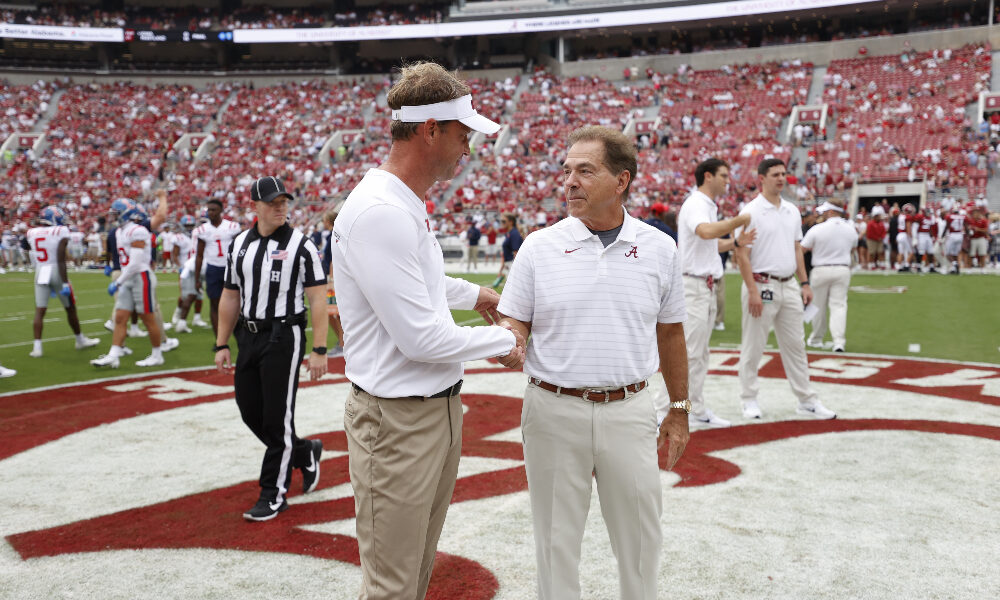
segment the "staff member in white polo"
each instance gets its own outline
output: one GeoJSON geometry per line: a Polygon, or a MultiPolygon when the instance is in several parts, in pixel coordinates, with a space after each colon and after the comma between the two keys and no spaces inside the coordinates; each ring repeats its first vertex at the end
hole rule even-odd
{"type": "Polygon", "coordinates": [[[704,404],[703,385],[708,369],[709,343],[716,317],[717,303],[714,289],[724,274],[720,253],[730,251],[737,247],[750,245],[757,233],[753,230],[746,230],[740,238],[718,239],[739,227],[745,227],[751,221],[748,214],[718,222],[718,208],[715,200],[725,192],[729,181],[728,163],[716,158],[710,158],[698,164],[695,170],[696,189],[685,199],[678,216],[678,246],[684,280],[684,293],[687,317],[684,327],[688,361],[689,398],[693,407],[688,421],[693,425],[708,425],[714,427],[729,427],[731,422],[716,415],[704,404]]]}
{"type": "Polygon", "coordinates": [[[426,596],[437,545],[456,480],[462,440],[462,405],[460,397],[464,361],[501,357],[501,363],[518,369],[524,360],[524,339],[502,327],[458,327],[448,309],[477,309],[490,323],[496,319],[497,292],[445,275],[442,250],[432,232],[423,199],[433,183],[451,178],[460,159],[469,153],[469,135],[474,130],[493,135],[500,127],[473,110],[469,86],[435,63],[417,63],[405,67],[386,97],[392,111],[391,146],[387,160],[378,168],[369,170],[345,202],[333,227],[332,265],[344,335],[346,374],[353,384],[344,408],[350,475],[355,497],[356,523],[362,575],[361,599],[419,600],[426,596]]]}
{"type": "Polygon", "coordinates": [[[504,320],[526,337],[532,335],[524,370],[530,377],[521,414],[525,464],[532,510],[538,572],[539,599],[580,599],[579,560],[594,476],[618,568],[621,597],[628,600],[657,599],[661,529],[661,485],[656,449],[670,438],[666,464],[671,469],[688,442],[687,364],[683,328],[685,313],[680,266],[674,241],[657,229],[630,216],[622,207],[636,173],[636,147],[619,131],[601,127],[585,127],[572,132],[564,168],[564,192],[570,216],[554,226],[529,234],[514,261],[498,307],[504,320]],[[647,382],[661,367],[671,402],[657,406],[647,382]]]}
{"type": "Polygon", "coordinates": [[[844,218],[845,209],[836,201],[826,202],[816,210],[820,215],[820,222],[808,231],[801,242],[802,248],[812,252],[812,268],[810,280],[814,295],[813,301],[818,309],[812,320],[812,332],[808,340],[810,346],[821,348],[827,327],[827,309],[829,305],[829,327],[833,340],[833,352],[844,352],[846,345],[846,329],[848,289],[851,277],[851,252],[856,242],[856,233],[853,225],[844,218]]]}
{"type": "Polygon", "coordinates": [[[758,402],[758,371],[763,350],[770,330],[773,325],[786,376],[799,402],[797,413],[821,419],[833,419],[837,415],[821,403],[810,383],[805,346],[803,319],[804,305],[812,301],[813,295],[806,272],[802,249],[799,242],[802,238],[801,215],[795,206],[780,197],[787,175],[784,162],[771,157],[758,163],[758,179],[761,192],[739,212],[750,215],[749,228],[757,230],[757,237],[752,247],[742,247],[735,249],[743,284],[741,289],[742,317],[741,353],[738,365],[743,415],[749,419],[759,419],[763,417],[758,402]],[[794,278],[797,274],[801,287],[794,278]]]}

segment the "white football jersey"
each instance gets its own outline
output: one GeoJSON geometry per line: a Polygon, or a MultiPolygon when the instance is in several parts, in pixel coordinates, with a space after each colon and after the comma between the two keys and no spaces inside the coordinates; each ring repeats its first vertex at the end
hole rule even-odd
{"type": "Polygon", "coordinates": [[[151,261],[151,232],[141,225],[134,223],[129,223],[117,230],[116,239],[120,263],[123,270],[132,265],[132,269],[141,271],[149,269],[151,261]],[[132,243],[137,241],[144,241],[145,245],[140,248],[132,247],[132,243]]]}
{"type": "Polygon", "coordinates": [[[37,266],[54,265],[58,263],[57,251],[61,240],[70,238],[71,232],[67,226],[44,226],[30,229],[27,233],[27,238],[37,266]]]}
{"type": "Polygon", "coordinates": [[[184,233],[175,233],[173,243],[174,247],[173,251],[176,259],[180,261],[184,261],[193,256],[192,249],[193,247],[192,238],[184,233]]]}
{"type": "MultiPolygon", "coordinates": [[[[203,240],[205,244],[203,259],[203,264],[226,268],[226,253],[233,238],[242,231],[236,223],[224,218],[218,227],[213,226],[210,222],[201,224],[194,230],[193,237],[197,240],[203,240]]],[[[194,250],[197,251],[197,245],[194,250]]]]}

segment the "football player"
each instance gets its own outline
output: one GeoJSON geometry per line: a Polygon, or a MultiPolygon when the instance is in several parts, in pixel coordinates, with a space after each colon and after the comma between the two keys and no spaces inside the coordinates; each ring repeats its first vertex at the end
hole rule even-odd
{"type": "Polygon", "coordinates": [[[76,337],[76,349],[81,350],[99,344],[99,339],[85,337],[81,332],[73,291],[68,278],[66,261],[67,249],[71,234],[70,230],[65,224],[65,217],[62,211],[53,205],[43,209],[37,219],[38,226],[34,227],[27,232],[27,238],[34,256],[35,272],[35,303],[36,307],[33,325],[34,338],[33,349],[28,355],[35,358],[43,356],[42,338],[43,324],[50,297],[58,297],[65,308],[69,324],[76,337]]]}

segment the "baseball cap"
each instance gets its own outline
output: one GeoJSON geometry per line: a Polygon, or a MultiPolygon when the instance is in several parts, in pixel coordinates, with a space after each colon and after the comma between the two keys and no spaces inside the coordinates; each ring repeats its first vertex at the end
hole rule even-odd
{"type": "Polygon", "coordinates": [[[251,197],[254,202],[271,202],[276,198],[280,196],[285,196],[290,200],[294,200],[294,197],[288,192],[280,179],[272,176],[266,176],[256,180],[251,189],[251,197]]]}

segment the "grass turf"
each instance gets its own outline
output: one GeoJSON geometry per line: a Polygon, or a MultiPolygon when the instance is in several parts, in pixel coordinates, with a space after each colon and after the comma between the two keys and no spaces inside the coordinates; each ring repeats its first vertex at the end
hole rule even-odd
{"type": "MultiPolygon", "coordinates": [[[[995,296],[1000,280],[993,276],[962,276],[898,274],[855,274],[850,285],[878,288],[906,286],[905,294],[877,294],[849,293],[848,352],[927,357],[977,362],[1000,363],[1000,311],[995,310],[995,296]],[[908,353],[909,344],[921,344],[920,353],[908,353]]],[[[77,352],[59,300],[52,298],[44,322],[44,357],[28,358],[31,349],[33,308],[32,273],[10,273],[0,276],[0,363],[19,372],[14,378],[0,379],[0,393],[112,376],[151,373],[133,364],[150,353],[148,338],[129,339],[128,344],[135,352],[117,370],[97,369],[88,362],[108,350],[111,335],[102,325],[111,315],[112,301],[105,291],[109,280],[98,271],[70,272],[83,332],[102,341],[97,347],[77,352]]],[[[180,347],[166,355],[165,369],[211,366],[214,338],[210,329],[195,329],[192,333],[171,335],[180,339],[180,347]]],[[[738,347],[740,331],[739,276],[731,273],[726,276],[727,307],[724,331],[713,332],[712,347],[738,347]]],[[[174,310],[178,291],[176,273],[162,273],[158,275],[157,293],[161,309],[168,321],[174,310]]],[[[484,324],[475,311],[453,311],[456,322],[467,325],[484,324]]],[[[487,285],[496,277],[492,273],[463,276],[478,284],[487,285]]],[[[207,300],[202,312],[205,321],[210,320],[207,300]]],[[[334,346],[332,331],[327,346],[334,346]]]]}

